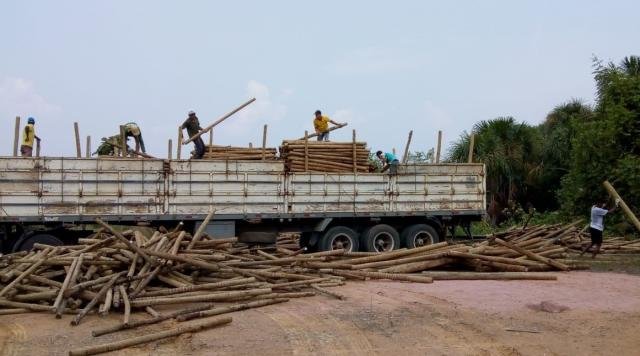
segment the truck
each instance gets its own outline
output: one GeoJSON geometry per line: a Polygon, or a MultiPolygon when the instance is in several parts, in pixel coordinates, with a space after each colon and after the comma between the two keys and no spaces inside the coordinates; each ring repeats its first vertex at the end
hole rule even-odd
{"type": "Polygon", "coordinates": [[[344,249],[348,251],[389,251],[403,247],[410,248],[436,243],[445,238],[446,231],[461,226],[468,233],[471,222],[481,219],[486,211],[486,191],[485,168],[483,164],[401,164],[397,176],[380,173],[330,173],[288,172],[283,161],[197,160],[118,158],[18,157],[0,157],[0,242],[4,252],[28,250],[36,243],[56,245],[73,244],[92,233],[97,217],[110,224],[139,226],[170,227],[182,223],[185,230],[194,232],[207,216],[212,215],[204,231],[213,238],[237,237],[242,242],[273,242],[280,232],[299,233],[301,247],[318,250],[344,249]]]}

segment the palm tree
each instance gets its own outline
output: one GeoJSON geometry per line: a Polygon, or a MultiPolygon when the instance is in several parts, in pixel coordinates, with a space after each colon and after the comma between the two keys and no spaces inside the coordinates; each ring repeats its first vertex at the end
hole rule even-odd
{"type": "MultiPolygon", "coordinates": [[[[513,117],[500,117],[495,119],[477,123],[472,131],[475,136],[474,155],[477,161],[485,163],[486,168],[488,193],[490,193],[490,201],[489,214],[494,224],[496,223],[500,212],[505,208],[512,207],[517,203],[524,205],[528,203],[526,195],[528,186],[533,186],[539,176],[541,164],[539,154],[540,138],[536,129],[524,123],[517,123],[513,117]]],[[[453,145],[449,151],[447,160],[453,162],[466,162],[469,150],[469,134],[465,132],[453,145]]]]}

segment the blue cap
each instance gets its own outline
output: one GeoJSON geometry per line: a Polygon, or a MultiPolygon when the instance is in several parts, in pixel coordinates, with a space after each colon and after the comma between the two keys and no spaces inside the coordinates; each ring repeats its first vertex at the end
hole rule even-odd
{"type": "Polygon", "coordinates": [[[33,117],[29,117],[28,120],[28,124],[35,124],[35,119],[33,117]]]}

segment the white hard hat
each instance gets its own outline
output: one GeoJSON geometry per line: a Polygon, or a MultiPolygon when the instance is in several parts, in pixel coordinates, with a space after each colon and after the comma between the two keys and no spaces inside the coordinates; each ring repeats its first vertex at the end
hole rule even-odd
{"type": "Polygon", "coordinates": [[[188,115],[195,115],[195,112],[192,110],[188,112],[188,115]]]}

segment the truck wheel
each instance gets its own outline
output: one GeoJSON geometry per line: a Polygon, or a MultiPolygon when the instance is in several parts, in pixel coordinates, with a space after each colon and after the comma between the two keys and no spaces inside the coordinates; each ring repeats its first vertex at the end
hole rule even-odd
{"type": "Polygon", "coordinates": [[[398,232],[391,226],[384,224],[378,224],[364,230],[360,237],[360,241],[365,250],[369,252],[385,252],[400,248],[400,240],[398,232]]]}
{"type": "Polygon", "coordinates": [[[52,235],[44,233],[36,233],[36,234],[24,236],[17,241],[13,248],[13,252],[24,251],[30,251],[33,247],[35,243],[44,244],[54,246],[59,246],[64,245],[62,241],[56,237],[52,235]]]}
{"type": "Polygon", "coordinates": [[[343,249],[348,252],[353,252],[358,251],[359,244],[358,242],[357,233],[351,229],[343,226],[335,226],[325,232],[320,241],[320,250],[325,251],[343,249]]]}
{"type": "Polygon", "coordinates": [[[401,237],[403,245],[408,248],[414,248],[437,243],[439,242],[439,235],[435,229],[431,226],[426,224],[417,224],[406,227],[402,232],[401,237]]]}

